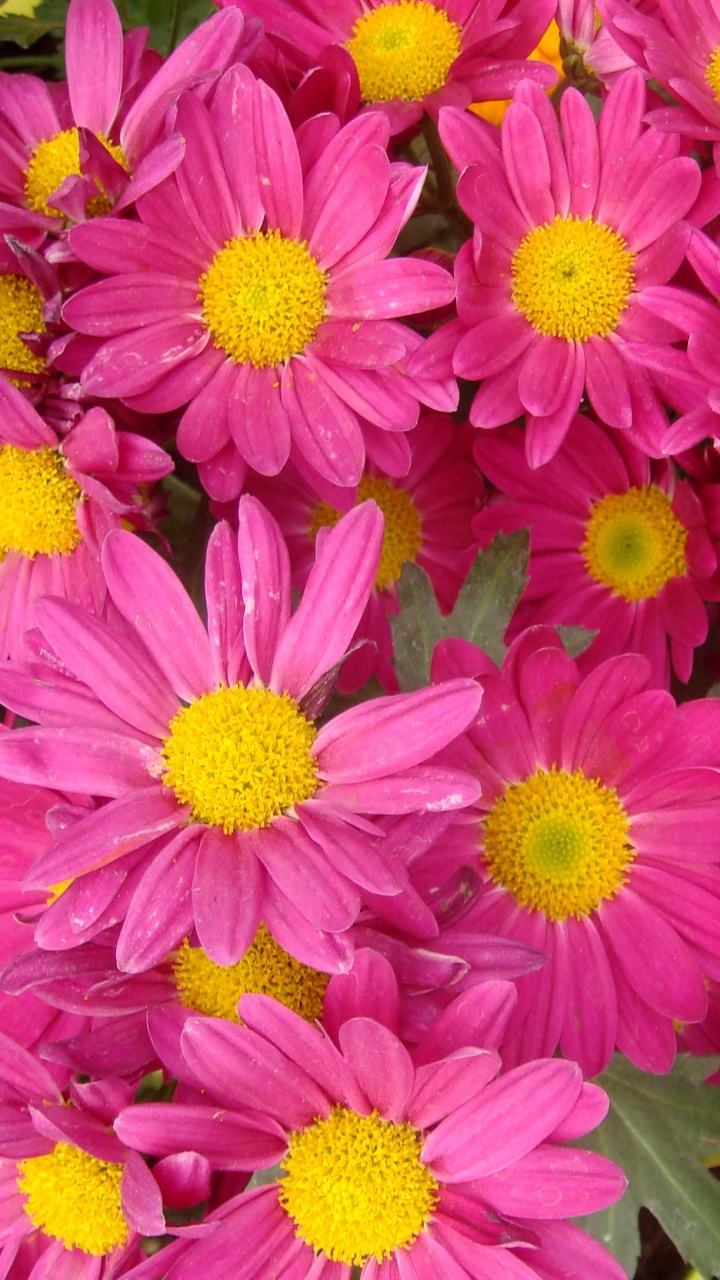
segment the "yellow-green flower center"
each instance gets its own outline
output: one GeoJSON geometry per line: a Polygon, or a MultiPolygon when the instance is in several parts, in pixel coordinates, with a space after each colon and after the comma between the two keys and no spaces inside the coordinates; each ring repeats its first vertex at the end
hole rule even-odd
{"type": "Polygon", "coordinates": [[[484,840],[486,867],[492,879],[510,891],[521,906],[542,911],[554,921],[591,914],[603,901],[613,898],[627,881],[627,869],[635,855],[628,838],[628,818],[615,790],[586,777],[582,771],[569,772],[553,768],[550,772],[540,771],[523,781],[509,786],[484,820],[484,840]]]}
{"type": "MultiPolygon", "coordinates": [[[[403,563],[407,561],[414,563],[422,543],[422,523],[420,513],[409,493],[387,480],[372,476],[365,476],[360,482],[358,489],[358,504],[372,498],[381,509],[384,517],[384,531],[381,555],[375,579],[375,588],[382,590],[391,587],[399,578],[403,563]]],[[[311,513],[309,532],[313,540],[321,527],[334,527],[343,515],[324,501],[315,507],[311,513]]]]}
{"type": "Polygon", "coordinates": [[[720,102],[720,46],[715,50],[705,71],[705,79],[711,89],[716,100],[720,102]]]}
{"type": "Polygon", "coordinates": [[[178,712],[171,721],[162,752],[168,766],[163,780],[182,804],[191,804],[193,821],[222,828],[225,833],[264,827],[279,815],[312,796],[320,785],[310,751],[317,732],[290,696],[238,685],[206,694],[178,712]]]}
{"type": "Polygon", "coordinates": [[[249,363],[258,368],[276,365],[303,351],[314,336],[325,315],[326,276],[308,250],[306,242],[284,237],[279,231],[272,230],[230,240],[215,256],[199,283],[203,319],[216,344],[237,363],[249,363]]]}
{"type": "Polygon", "coordinates": [[[392,0],[364,14],[355,23],[347,47],[357,67],[362,97],[367,102],[391,100],[397,98],[414,101],[438,90],[445,84],[451,65],[461,52],[461,28],[442,11],[424,0],[392,0]]]}
{"type": "Polygon", "coordinates": [[[122,1213],[120,1187],[124,1165],[102,1161],[69,1144],[59,1143],[51,1153],[19,1161],[18,1189],[27,1198],[23,1208],[35,1227],[63,1243],[66,1249],[77,1249],[97,1257],[105,1256],[127,1241],[128,1227],[122,1213]]]}
{"type": "Polygon", "coordinates": [[[563,218],[557,216],[554,221],[535,228],[527,233],[512,258],[512,301],[540,334],[583,342],[594,336],[605,336],[614,331],[628,303],[634,283],[634,257],[623,238],[607,226],[591,219],[563,218]]]}
{"type": "Polygon", "coordinates": [[[79,486],[66,472],[62,458],[57,450],[50,448],[27,451],[11,445],[0,446],[0,551],[14,550],[30,558],[38,554],[50,556],[71,554],[82,539],[76,517],[76,508],[83,494],[79,486]]]}
{"type": "MultiPolygon", "coordinates": [[[[50,139],[41,141],[32,149],[30,159],[25,172],[25,196],[28,207],[47,216],[62,217],[62,213],[47,202],[68,176],[81,175],[78,129],[74,127],[60,132],[50,139]]],[[[99,194],[88,202],[87,213],[92,217],[108,213],[112,207],[112,203],[100,182],[95,179],[99,194]]],[[[97,135],[98,139],[113,158],[127,170],[127,162],[121,148],[102,135],[97,135]]]]}
{"type": "Polygon", "coordinates": [[[670,578],[687,574],[686,552],[687,531],[673,511],[668,495],[656,486],[641,488],[634,487],[619,495],[611,494],[592,504],[581,551],[589,576],[629,602],[655,597],[670,578]]]}
{"type": "Polygon", "coordinates": [[[419,1133],[409,1124],[396,1124],[382,1120],[376,1111],[365,1117],[337,1105],[326,1120],[318,1120],[303,1131],[291,1134],[288,1154],[282,1165],[286,1175],[280,1184],[280,1201],[297,1226],[296,1234],[317,1252],[346,1265],[362,1265],[369,1257],[381,1261],[396,1250],[409,1247],[425,1227],[438,1201],[439,1188],[436,1179],[421,1161],[422,1143],[419,1133]]]}
{"type": "Polygon", "coordinates": [[[42,316],[43,304],[42,295],[32,282],[23,276],[8,274],[0,276],[0,367],[32,374],[41,373],[45,367],[42,357],[33,354],[20,338],[19,333],[44,332],[45,328],[42,316]]]}
{"type": "Polygon", "coordinates": [[[282,949],[274,940],[265,925],[261,924],[252,945],[239,962],[225,968],[209,959],[202,948],[190,946],[185,938],[173,964],[173,973],[182,1005],[207,1016],[220,1017],[238,1022],[237,1002],[243,994],[260,994],[270,996],[310,1022],[321,1017],[329,977],[299,962],[282,949]]]}

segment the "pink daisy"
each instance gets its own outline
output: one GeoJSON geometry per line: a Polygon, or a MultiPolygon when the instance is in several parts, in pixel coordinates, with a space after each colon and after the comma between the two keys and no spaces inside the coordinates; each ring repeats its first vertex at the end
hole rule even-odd
{"type": "Polygon", "coordinates": [[[179,102],[178,125],[187,140],[185,158],[174,178],[139,201],[140,223],[101,219],[72,231],[72,247],[79,258],[111,277],[80,291],[65,304],[64,317],[73,328],[104,341],[81,375],[87,393],[120,398],[145,413],[188,405],[176,437],[181,454],[198,463],[201,481],[215,500],[230,500],[240,493],[248,464],[263,475],[276,475],[289,459],[291,445],[323,478],[343,487],[358,484],[366,455],[361,419],[383,432],[407,431],[416,424],[420,401],[442,411],[454,409],[458,394],[454,379],[412,379],[403,363],[424,341],[395,318],[445,304],[454,298],[454,282],[442,268],[414,258],[386,258],[415,205],[424,182],[425,168],[387,161],[388,124],[381,114],[365,115],[342,128],[330,142],[315,130],[299,146],[279,98],[244,67],[235,66],[219,81],[210,111],[190,93],[179,102]]]}
{"type": "MultiPolygon", "coordinates": [[[[485,887],[474,917],[478,928],[520,941],[549,955],[540,971],[518,979],[519,998],[503,1046],[503,1062],[524,1062],[559,1048],[590,1077],[605,1068],[615,1046],[643,1070],[669,1071],[675,1055],[675,1022],[698,1022],[706,1016],[708,999],[704,978],[720,978],[718,824],[720,809],[717,703],[710,698],[677,706],[668,692],[648,688],[649,662],[639,655],[620,656],[602,663],[583,679],[551,629],[538,626],[514,641],[499,674],[481,651],[449,641],[436,654],[436,674],[471,667],[480,672],[485,694],[480,719],[460,743],[462,763],[473,766],[483,789],[476,816],[480,823],[480,871],[485,887]]],[[[456,825],[444,872],[446,877],[458,861],[470,863],[478,844],[478,826],[456,825]]]]}
{"type": "Polygon", "coordinates": [[[470,1023],[453,1009],[429,1034],[413,1060],[389,1026],[371,993],[364,993],[339,1012],[337,1042],[265,996],[244,996],[240,1004],[243,1027],[190,1018],[182,1035],[183,1054],[216,1105],[148,1104],[127,1109],[115,1123],[122,1142],[161,1154],[182,1144],[223,1168],[258,1169],[282,1162],[283,1179],[236,1196],[209,1218],[218,1224],[207,1240],[170,1246],[163,1257],[142,1265],[136,1277],[163,1274],[167,1280],[225,1280],[229,1256],[237,1280],[259,1280],[271,1273],[311,1280],[349,1280],[355,1265],[364,1280],[395,1280],[411,1274],[419,1279],[478,1280],[511,1275],[521,1280],[591,1274],[599,1280],[620,1280],[621,1267],[566,1218],[612,1204],[624,1190],[624,1174],[606,1158],[562,1144],[595,1128],[605,1114],[608,1099],[596,1086],[584,1085],[578,1066],[558,1060],[536,1061],[497,1078],[501,1060],[493,1050],[478,1047],[478,1014],[470,1023]]]}
{"type": "Polygon", "coordinates": [[[697,143],[705,141],[715,143],[720,139],[720,13],[713,3],[704,4],[697,0],[656,0],[651,12],[621,0],[599,0],[598,8],[609,32],[628,57],[658,83],[675,102],[651,111],[647,118],[656,129],[689,138],[697,143]]]}
{"type": "Polygon", "coordinates": [[[200,1163],[174,1159],[150,1170],[140,1155],[122,1144],[110,1128],[119,1111],[131,1101],[134,1090],[122,1081],[72,1083],[65,1098],[45,1069],[33,1056],[0,1033],[0,1087],[3,1121],[0,1137],[0,1268],[5,1275],[66,1280],[108,1280],[126,1274],[141,1257],[141,1236],[196,1233],[199,1228],[167,1226],[163,1212],[163,1199],[171,1206],[185,1191],[186,1203],[197,1203],[207,1196],[207,1183],[200,1163]]]}
{"type": "MultiPolygon", "coordinates": [[[[620,75],[605,101],[598,126],[583,95],[570,88],[560,100],[560,127],[547,97],[531,83],[522,84],[505,116],[499,139],[469,115],[447,108],[441,117],[441,134],[456,167],[466,169],[458,183],[458,200],[475,224],[480,237],[462,247],[457,258],[459,337],[452,322],[453,368],[458,377],[484,381],[472,404],[470,419],[475,426],[493,428],[527,414],[526,455],[532,467],[545,463],[557,452],[585,392],[599,417],[611,427],[631,430],[634,444],[658,457],[668,420],[648,373],[626,354],[627,341],[671,344],[683,334],[664,314],[665,305],[677,308],[684,295],[665,284],[682,262],[689,232],[680,221],[697,196],[701,174],[694,160],[678,155],[680,140],[643,127],[646,85],[639,69],[620,75]]],[[[441,331],[429,343],[448,345],[441,331]]]]}
{"type": "MultiPolygon", "coordinates": [[[[564,71],[572,81],[584,87],[597,89],[597,81],[608,88],[621,72],[634,66],[635,62],[615,41],[605,26],[600,24],[594,0],[558,0],[556,17],[560,31],[564,71]]],[[[654,0],[649,3],[654,6],[654,0]]]]}
{"type": "Polygon", "coordinates": [[[331,6],[319,0],[217,0],[225,7],[236,7],[261,19],[271,40],[276,39],[281,50],[300,50],[312,67],[331,44],[345,47],[355,66],[362,101],[387,113],[393,133],[401,132],[421,120],[424,110],[435,118],[441,106],[451,104],[465,109],[472,102],[509,98],[519,81],[528,77],[547,89],[557,81],[553,69],[528,59],[554,15],[554,4],[543,0],[503,0],[491,9],[477,0],[339,0],[331,6]]]}
{"type": "Polygon", "coordinates": [[[100,562],[100,549],[107,531],[119,528],[122,519],[129,517],[147,527],[139,490],[171,472],[173,463],[164,450],[139,436],[116,431],[105,409],[95,407],[79,419],[62,440],[13,385],[0,378],[0,484],[3,494],[0,522],[0,656],[19,660],[29,656],[23,644],[23,632],[35,626],[35,601],[49,593],[76,602],[92,612],[101,613],[107,592],[100,562]]]}
{"type": "Polygon", "coordinates": [[[109,210],[126,208],[175,169],[183,156],[183,139],[177,132],[165,137],[165,116],[180,92],[199,77],[205,94],[212,86],[213,78],[234,60],[248,56],[261,37],[258,24],[236,12],[215,15],[191,34],[164,63],[144,50],[148,30],[136,29],[123,39],[119,15],[111,0],[72,0],[68,8],[66,34],[67,95],[55,93],[38,77],[0,72],[0,217],[16,234],[31,221],[44,235],[109,210]],[[16,230],[12,224],[14,207],[20,207],[16,230]]]}
{"type": "Polygon", "coordinates": [[[69,879],[74,882],[44,914],[39,944],[67,948],[81,943],[83,926],[103,928],[122,922],[118,943],[119,967],[138,972],[164,958],[195,925],[201,944],[218,964],[234,964],[250,946],[261,921],[292,955],[321,969],[342,970],[349,962],[353,943],[347,931],[359,914],[362,891],[396,896],[408,881],[404,866],[383,856],[377,828],[362,815],[459,809],[476,799],[478,786],[465,772],[436,768],[430,759],[475,719],[482,694],[469,679],[357,706],[316,729],[312,722],[328,701],[337,664],[341,663],[372,589],[382,538],[382,516],[373,502],[357,508],[328,533],[297,611],[291,616],[289,558],[276,525],[254,498],[241,502],[239,552],[225,524],[211,536],[206,563],[207,632],[173,570],[140,540],[121,530],[107,535],[102,556],[107,588],[118,617],[112,627],[63,600],[47,599],[36,607],[44,645],[55,658],[39,680],[37,666],[0,672],[3,703],[43,726],[12,731],[0,744],[0,775],[25,783],[52,780],[55,786],[108,799],[93,815],[72,818],[27,879],[37,889],[69,879]],[[56,727],[55,707],[67,708],[63,728],[56,727]]]}
{"type": "Polygon", "coordinates": [[[347,491],[323,486],[318,494],[297,472],[289,469],[281,479],[251,481],[249,485],[276,518],[290,550],[294,587],[302,589],[313,564],[315,540],[320,530],[334,525],[351,504],[372,498],[381,508],[385,521],[383,547],[373,589],[354,641],[361,646],[347,659],[337,681],[340,692],[355,692],[375,674],[385,690],[396,693],[398,686],[393,664],[393,642],[388,618],[398,612],[397,582],[404,562],[417,563],[429,574],[442,611],[449,612],[470,566],[474,549],[470,526],[483,486],[472,460],[471,437],[475,434],[466,427],[457,428],[447,415],[425,414],[411,433],[390,438],[404,449],[409,468],[403,478],[395,478],[370,461],[357,489],[347,491]]]}
{"type": "Polygon", "coordinates": [[[580,625],[599,633],[577,663],[583,673],[605,659],[623,652],[643,653],[650,663],[652,684],[669,688],[671,666],[682,681],[690,679],[694,651],[708,635],[708,615],[704,602],[720,600],[717,539],[708,526],[698,489],[688,480],[678,478],[671,462],[651,462],[620,435],[577,415],[559,452],[538,474],[526,464],[522,428],[512,427],[483,434],[476,443],[475,458],[484,474],[500,492],[474,520],[474,532],[483,547],[498,533],[531,527],[530,580],[508,630],[510,639],[535,623],[580,625]]]}

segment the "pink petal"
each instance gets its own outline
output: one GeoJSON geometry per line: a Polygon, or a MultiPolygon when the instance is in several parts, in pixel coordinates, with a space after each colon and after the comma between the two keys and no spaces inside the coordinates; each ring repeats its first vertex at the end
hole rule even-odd
{"type": "Polygon", "coordinates": [[[392,1032],[370,1018],[358,1017],[344,1023],[339,1032],[341,1049],[371,1107],[379,1112],[384,1119],[399,1122],[403,1119],[414,1082],[414,1070],[408,1052],[392,1032]]]}
{"type": "Polygon", "coordinates": [[[252,670],[264,685],[269,685],[279,638],[289,622],[291,607],[290,584],[290,560],[285,542],[275,521],[258,500],[245,494],[240,500],[238,511],[238,549],[244,610],[243,629],[245,648],[252,670]]]}
{"type": "Polygon", "coordinates": [[[303,210],[303,186],[300,160],[292,128],[279,98],[267,85],[260,81],[257,85],[253,105],[253,127],[261,198],[270,228],[277,228],[285,237],[298,238],[301,229],[303,210]]]}
{"type": "Polygon", "coordinates": [[[197,855],[192,888],[194,920],[200,944],[210,959],[219,965],[228,966],[238,962],[251,945],[261,921],[264,878],[261,867],[252,849],[245,849],[239,832],[234,838],[211,827],[204,832],[197,855]]]}
{"type": "Polygon", "coordinates": [[[121,96],[123,71],[123,38],[121,25],[117,10],[110,0],[74,0],[68,10],[66,33],[66,71],[70,101],[75,125],[87,128],[96,134],[108,135],[115,120],[121,96]]]}

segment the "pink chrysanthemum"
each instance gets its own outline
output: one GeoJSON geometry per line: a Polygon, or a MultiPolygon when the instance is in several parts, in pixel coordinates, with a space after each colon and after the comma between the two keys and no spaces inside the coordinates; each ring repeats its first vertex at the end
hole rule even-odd
{"type": "Polygon", "coordinates": [[[163,449],[131,433],[117,432],[104,408],[90,409],[62,440],[34,410],[19,391],[4,379],[0,379],[0,486],[3,496],[0,512],[0,656],[19,660],[28,656],[23,644],[23,633],[35,625],[35,601],[48,593],[77,602],[92,612],[101,613],[107,592],[100,562],[100,549],[107,531],[119,528],[123,517],[143,522],[143,511],[139,488],[162,478],[172,470],[172,461],[163,449]]]}
{"type": "Polygon", "coordinates": [[[389,617],[398,612],[397,582],[404,562],[417,563],[428,572],[443,613],[451,610],[473,557],[471,524],[483,486],[471,457],[471,440],[474,433],[465,427],[457,428],[448,416],[426,413],[411,433],[390,438],[405,447],[409,468],[401,478],[391,476],[381,467],[368,463],[358,488],[349,491],[323,486],[320,495],[293,469],[278,480],[253,481],[248,485],[274,515],[289,546],[294,586],[302,590],[312,565],[316,537],[321,529],[333,526],[353,501],[376,500],[385,517],[383,547],[373,590],[354,640],[362,645],[348,658],[337,681],[340,692],[351,692],[362,687],[374,673],[386,691],[397,692],[389,617]]]}
{"type": "Polygon", "coordinates": [[[704,602],[720,600],[717,543],[710,534],[701,500],[691,482],[678,478],[670,462],[652,463],[619,433],[611,432],[578,415],[557,455],[537,473],[525,462],[523,430],[513,427],[482,435],[475,445],[477,465],[500,492],[475,518],[474,532],[483,547],[498,533],[530,527],[530,580],[508,630],[510,639],[535,623],[580,625],[599,633],[577,663],[583,673],[607,658],[623,652],[643,653],[650,663],[652,684],[669,687],[671,663],[681,681],[690,679],[694,651],[708,636],[708,616],[704,602]]]}
{"type": "MultiPolygon", "coordinates": [[[[66,33],[67,95],[53,95],[45,82],[35,76],[0,73],[0,186],[2,228],[20,233],[28,225],[45,234],[59,231],[67,222],[78,222],[113,208],[126,208],[175,169],[183,156],[183,139],[176,133],[165,137],[165,117],[175,98],[195,76],[222,71],[234,60],[248,56],[260,38],[259,24],[235,11],[214,16],[194,32],[164,63],[145,51],[146,32],[139,28],[124,39],[119,16],[111,0],[70,0],[66,33]],[[13,206],[20,206],[17,230],[13,224],[13,206]]],[[[207,77],[204,92],[212,85],[212,77],[207,77]]]]}
{"type": "Polygon", "coordinates": [[[207,1180],[197,1162],[174,1158],[150,1169],[137,1152],[123,1145],[110,1128],[119,1111],[131,1101],[134,1089],[118,1080],[71,1085],[65,1098],[43,1066],[29,1053],[0,1032],[0,1093],[2,1097],[3,1125],[0,1140],[0,1269],[13,1277],[61,1277],[65,1280],[108,1280],[124,1275],[142,1258],[140,1237],[159,1234],[192,1235],[194,1229],[166,1225],[162,1201],[172,1207],[185,1196],[185,1204],[199,1203],[207,1194],[207,1180]]]}
{"type": "Polygon", "coordinates": [[[575,83],[587,83],[589,87],[596,87],[596,80],[608,88],[621,72],[634,66],[635,62],[615,41],[606,27],[598,24],[598,14],[594,0],[558,0],[557,21],[560,32],[564,66],[575,83]]]}
{"type": "Polygon", "coordinates": [[[416,424],[420,401],[445,412],[456,405],[455,380],[414,379],[405,373],[404,360],[422,345],[421,337],[394,319],[445,304],[454,298],[454,282],[442,268],[415,258],[385,259],[415,206],[426,169],[387,160],[388,125],[383,115],[369,114],[348,124],[328,143],[319,126],[305,135],[301,150],[279,98],[244,67],[235,66],[219,82],[209,111],[190,93],[178,108],[178,125],[186,139],[186,156],[174,178],[139,202],[140,223],[101,218],[71,232],[75,254],[100,271],[116,274],[79,292],[65,304],[64,315],[71,327],[105,340],[82,374],[82,384],[90,394],[120,398],[140,411],[157,412],[190,403],[178,427],[178,450],[199,465],[200,478],[212,497],[228,501],[239,494],[248,465],[266,476],[280,472],[293,448],[328,481],[345,487],[359,483],[365,458],[362,419],[383,431],[407,431],[416,424]]]}
{"type": "Polygon", "coordinates": [[[362,893],[400,894],[407,880],[404,866],[383,856],[378,830],[361,815],[460,809],[477,797],[477,784],[466,773],[434,767],[430,760],[475,718],[482,694],[469,679],[357,706],[316,729],[312,722],[330,696],[335,666],[341,662],[372,589],[382,538],[382,516],[373,502],[357,508],[328,533],[296,613],[292,617],[288,552],[274,522],[254,499],[245,497],[240,508],[239,553],[225,524],[211,536],[206,563],[207,632],[173,570],[140,540],[120,530],[107,535],[102,564],[118,622],[106,624],[65,601],[50,598],[37,605],[38,625],[61,670],[6,667],[0,674],[3,704],[43,726],[12,731],[0,744],[0,775],[26,782],[52,781],[64,790],[105,797],[109,801],[89,816],[68,815],[66,827],[27,878],[29,888],[74,881],[42,917],[39,945],[66,948],[79,944],[84,925],[103,928],[122,921],[117,960],[125,970],[141,970],[164,958],[195,925],[203,947],[220,964],[234,963],[245,953],[263,919],[278,941],[297,958],[325,970],[346,968],[353,948],[348,929],[358,915],[362,893]],[[54,717],[60,703],[67,709],[63,728],[54,717]]]}
{"type": "Polygon", "coordinates": [[[282,52],[288,50],[294,58],[298,49],[312,67],[331,44],[345,47],[355,68],[362,101],[387,113],[394,134],[417,123],[425,111],[436,117],[441,106],[451,104],[465,109],[472,102],[509,98],[519,81],[528,77],[544,88],[551,88],[557,78],[554,69],[526,59],[540,40],[554,14],[554,4],[543,0],[505,0],[491,11],[478,0],[342,0],[330,5],[318,0],[218,0],[225,7],[236,7],[261,19],[271,40],[276,39],[282,52]]]}
{"type": "MultiPolygon", "coordinates": [[[[485,694],[480,720],[461,741],[463,764],[473,763],[483,789],[478,811],[484,892],[475,912],[476,927],[525,942],[550,956],[539,972],[518,979],[519,998],[503,1047],[503,1062],[521,1062],[560,1049],[590,1076],[604,1069],[615,1046],[645,1071],[667,1072],[675,1056],[675,1022],[699,1022],[707,1011],[706,977],[720,978],[720,950],[717,927],[720,892],[717,833],[720,804],[717,703],[708,699],[677,706],[668,692],[648,689],[649,665],[640,655],[620,656],[600,664],[583,680],[552,629],[540,627],[525,632],[511,647],[499,674],[484,655],[451,641],[436,654],[436,670],[473,668],[481,677],[485,694]]],[[[445,873],[458,861],[471,862],[478,843],[478,825],[456,824],[445,873]]]]}
{"type": "Polygon", "coordinates": [[[265,996],[244,996],[240,1005],[244,1027],[190,1018],[182,1035],[183,1054],[216,1107],[153,1103],[127,1109],[115,1123],[122,1141],[159,1154],[188,1146],[220,1167],[253,1170],[282,1162],[283,1179],[230,1199],[213,1218],[218,1224],[206,1241],[170,1246],[164,1257],[142,1265],[137,1277],[163,1274],[167,1280],[224,1280],[230,1256],[237,1280],[259,1280],[272,1273],[293,1275],[298,1280],[348,1280],[357,1265],[364,1280],[397,1280],[404,1275],[478,1280],[511,1274],[519,1280],[549,1280],[583,1272],[601,1280],[620,1280],[620,1265],[566,1218],[610,1205],[623,1193],[625,1177],[608,1159],[562,1144],[589,1131],[604,1117],[608,1099],[597,1087],[583,1084],[579,1068],[561,1060],[533,1062],[496,1079],[501,1059],[482,1045],[480,1002],[473,1018],[452,1007],[430,1032],[413,1059],[387,1024],[393,1020],[369,992],[353,993],[338,1019],[337,1042],[265,996]]]}
{"type": "MultiPolygon", "coordinates": [[[[458,199],[481,235],[461,249],[456,261],[459,327],[447,326],[456,344],[452,366],[459,377],[484,380],[469,413],[474,426],[493,428],[527,414],[526,454],[531,467],[545,463],[557,452],[585,392],[599,417],[610,426],[630,430],[635,445],[659,457],[668,421],[648,372],[627,357],[626,342],[670,343],[682,338],[682,331],[664,316],[664,305],[677,307],[684,295],[666,284],[682,262],[689,232],[680,221],[697,195],[701,176],[694,159],[677,155],[681,140],[644,128],[645,83],[640,70],[626,71],[610,90],[597,126],[587,101],[573,88],[564,93],[559,107],[562,132],[547,97],[531,84],[522,84],[504,118],[500,140],[470,116],[447,107],[441,115],[441,135],[457,168],[468,167],[458,182],[458,199]]],[[[449,338],[441,332],[429,342],[442,348],[449,338]]]]}
{"type": "Polygon", "coordinates": [[[651,13],[644,11],[645,7],[627,3],[623,0],[599,0],[598,9],[611,35],[628,56],[664,89],[673,101],[673,105],[664,105],[651,111],[647,118],[655,128],[694,140],[716,143],[720,138],[720,15],[714,5],[685,0],[681,5],[672,0],[656,0],[651,13]]]}

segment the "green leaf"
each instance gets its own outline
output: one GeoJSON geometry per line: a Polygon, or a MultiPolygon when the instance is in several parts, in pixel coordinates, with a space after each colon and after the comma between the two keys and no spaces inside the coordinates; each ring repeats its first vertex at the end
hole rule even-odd
{"type": "Polygon", "coordinates": [[[64,23],[64,19],[52,20],[41,20],[16,16],[0,17],[0,40],[14,43],[26,50],[43,36],[51,32],[58,32],[62,30],[64,23]]]}
{"type": "Polygon", "coordinates": [[[639,1070],[618,1054],[597,1081],[610,1096],[610,1112],[601,1127],[577,1144],[609,1157],[624,1169],[630,1184],[621,1202],[607,1210],[577,1221],[612,1253],[632,1276],[640,1249],[637,1215],[643,1205],[653,1213],[686,1261],[706,1276],[720,1274],[720,1186],[704,1166],[720,1158],[720,1091],[703,1083],[706,1077],[717,1068],[719,1059],[679,1056],[671,1073],[659,1077],[639,1070]]]}
{"type": "Polygon", "coordinates": [[[499,534],[484,552],[479,553],[470,569],[451,614],[444,618],[440,612],[431,583],[426,573],[415,564],[405,563],[398,584],[400,613],[391,619],[398,681],[403,691],[417,690],[429,683],[432,652],[439,640],[458,636],[473,642],[499,664],[506,651],[503,636],[527,581],[526,572],[529,553],[529,534],[526,529],[509,535],[499,534]]]}
{"type": "Polygon", "coordinates": [[[265,1186],[279,1181],[285,1176],[280,1164],[261,1170],[255,1172],[249,1182],[246,1189],[250,1190],[261,1186],[265,1186]]]}
{"type": "Polygon", "coordinates": [[[568,655],[574,658],[585,652],[599,632],[595,630],[589,630],[581,626],[571,626],[557,625],[555,628],[568,655]]]}

